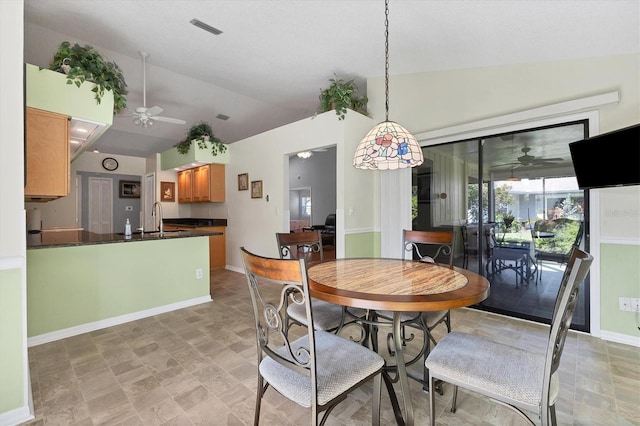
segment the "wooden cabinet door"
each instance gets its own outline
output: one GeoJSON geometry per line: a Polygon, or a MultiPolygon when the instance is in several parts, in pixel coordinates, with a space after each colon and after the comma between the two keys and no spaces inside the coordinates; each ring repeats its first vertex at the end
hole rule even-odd
{"type": "Polygon", "coordinates": [[[198,229],[221,232],[224,234],[209,237],[209,246],[210,268],[212,270],[226,267],[226,227],[222,226],[217,227],[204,227],[198,229]]]}
{"type": "Polygon", "coordinates": [[[31,108],[27,108],[26,125],[26,174],[25,197],[34,201],[38,199],[49,200],[69,195],[70,189],[70,158],[69,135],[69,116],[31,108]]]}
{"type": "Polygon", "coordinates": [[[194,184],[193,197],[193,201],[200,202],[204,202],[209,201],[209,165],[204,165],[194,169],[194,173],[193,180],[194,184]]]}
{"type": "Polygon", "coordinates": [[[209,167],[209,202],[225,202],[225,164],[210,164],[209,167]]]}
{"type": "Polygon", "coordinates": [[[192,202],[192,187],[193,169],[189,169],[178,172],[178,203],[188,203],[192,202]]]}

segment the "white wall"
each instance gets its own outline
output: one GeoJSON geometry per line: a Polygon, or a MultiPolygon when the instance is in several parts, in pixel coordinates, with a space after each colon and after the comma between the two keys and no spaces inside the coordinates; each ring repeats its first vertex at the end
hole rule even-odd
{"type": "Polygon", "coordinates": [[[0,1],[0,192],[2,199],[0,206],[0,386],[0,424],[17,424],[33,418],[28,363],[26,328],[26,229],[24,205],[24,113],[23,90],[23,0],[0,1]]]}
{"type": "Polygon", "coordinates": [[[226,240],[227,246],[227,264],[231,269],[242,270],[242,262],[239,249],[242,245],[249,251],[266,256],[277,257],[275,233],[288,229],[289,154],[321,147],[336,145],[337,170],[336,207],[338,236],[336,252],[339,257],[344,250],[344,242],[339,236],[355,228],[374,229],[376,210],[374,206],[374,177],[377,173],[353,169],[351,164],[357,143],[374,124],[370,118],[356,113],[348,113],[344,121],[339,121],[332,111],[299,121],[229,145],[230,162],[226,169],[226,205],[228,221],[226,240]],[[248,173],[250,181],[262,180],[264,198],[252,200],[250,191],[239,191],[237,187],[237,174],[248,173]],[[350,206],[354,210],[352,215],[344,214],[350,206]]]}

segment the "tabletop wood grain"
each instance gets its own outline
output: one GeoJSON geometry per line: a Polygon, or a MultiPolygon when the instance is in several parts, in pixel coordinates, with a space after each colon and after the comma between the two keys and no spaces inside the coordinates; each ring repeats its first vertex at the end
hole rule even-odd
{"type": "Polygon", "coordinates": [[[312,296],[330,302],[348,306],[380,310],[413,311],[424,311],[450,309],[473,305],[485,299],[489,293],[489,282],[483,277],[465,269],[444,265],[394,259],[365,258],[367,259],[341,259],[324,262],[309,267],[308,271],[309,285],[312,296]]]}

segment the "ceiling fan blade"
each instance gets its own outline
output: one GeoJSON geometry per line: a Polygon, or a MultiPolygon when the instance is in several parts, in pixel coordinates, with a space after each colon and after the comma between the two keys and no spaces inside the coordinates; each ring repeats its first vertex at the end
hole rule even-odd
{"type": "Polygon", "coordinates": [[[156,121],[169,123],[176,124],[186,124],[185,120],[167,117],[159,116],[152,116],[149,118],[156,121]]]}
{"type": "Polygon", "coordinates": [[[146,114],[150,116],[155,116],[163,112],[163,108],[162,108],[158,106],[153,106],[153,107],[146,109],[146,114]]]}
{"type": "Polygon", "coordinates": [[[564,159],[562,158],[538,158],[532,161],[535,163],[542,162],[549,162],[560,161],[564,161],[564,159]]]}

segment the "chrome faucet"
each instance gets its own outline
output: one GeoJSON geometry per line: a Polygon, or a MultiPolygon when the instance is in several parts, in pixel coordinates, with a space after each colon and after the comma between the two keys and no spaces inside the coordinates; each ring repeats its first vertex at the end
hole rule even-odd
{"type": "Polygon", "coordinates": [[[153,203],[152,210],[152,216],[155,216],[156,210],[156,205],[158,206],[159,214],[159,228],[160,236],[162,237],[164,233],[163,232],[163,219],[162,206],[160,202],[157,201],[153,203]]]}

